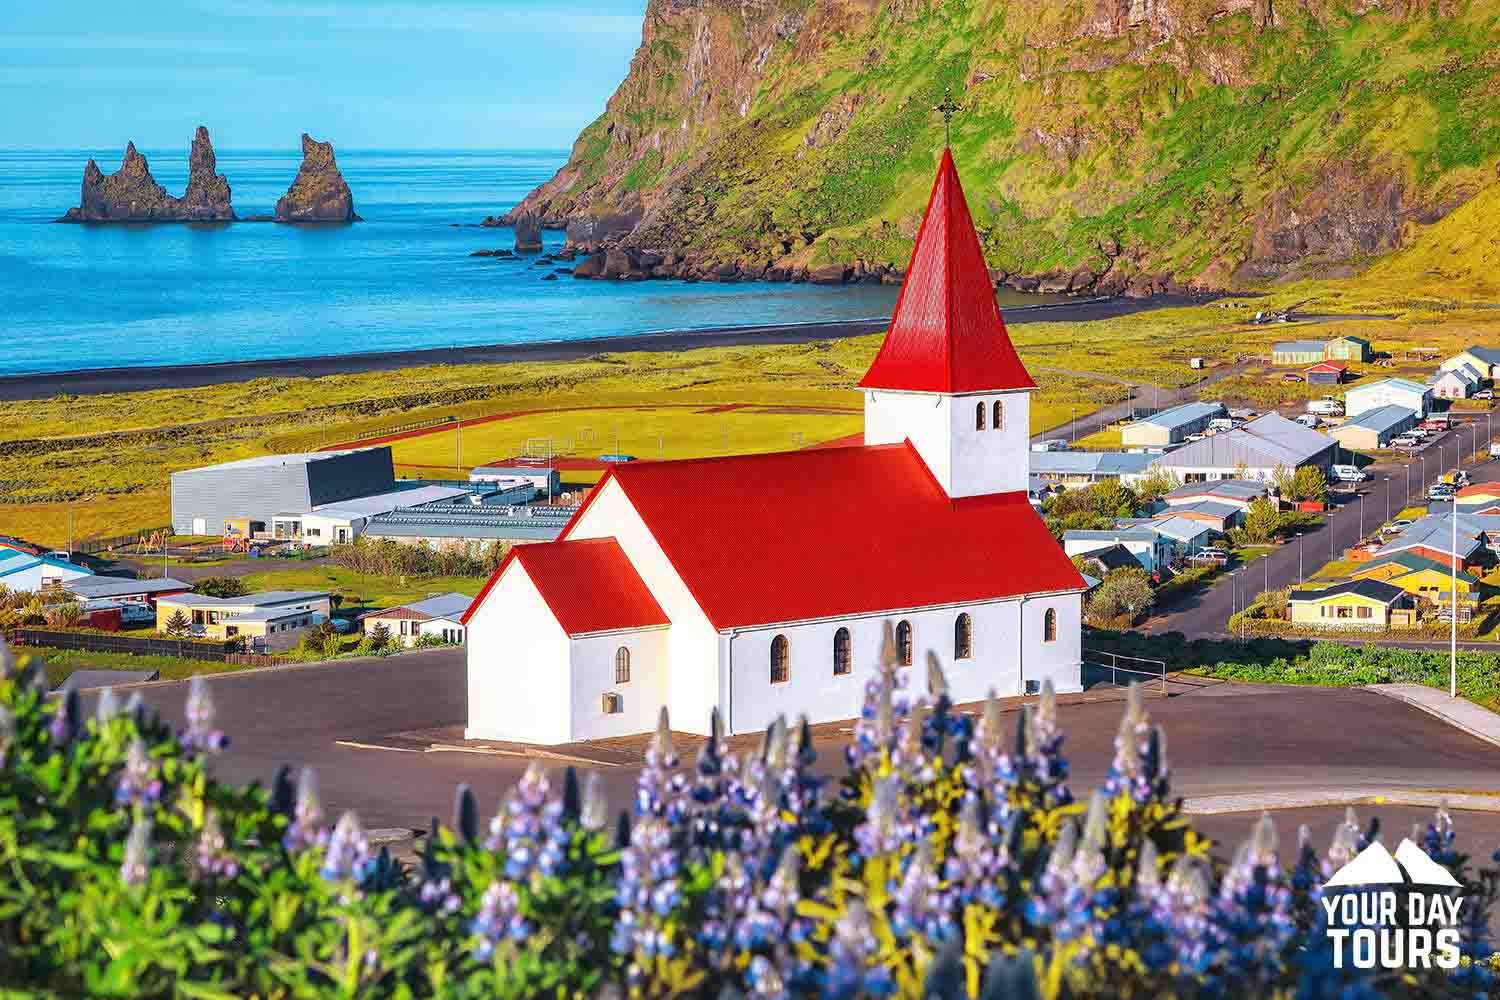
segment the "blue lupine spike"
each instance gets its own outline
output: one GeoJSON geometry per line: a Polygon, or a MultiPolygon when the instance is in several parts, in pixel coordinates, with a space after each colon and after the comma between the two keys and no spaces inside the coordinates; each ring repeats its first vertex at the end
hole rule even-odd
{"type": "Polygon", "coordinates": [[[472,845],[477,842],[479,825],[478,804],[471,788],[466,784],[460,784],[455,791],[455,826],[465,843],[472,845]]]}
{"type": "Polygon", "coordinates": [[[580,789],[576,771],[572,765],[565,769],[562,796],[562,817],[568,821],[576,821],[581,813],[581,804],[580,789]]]}
{"type": "Polygon", "coordinates": [[[1040,1000],[1040,991],[1036,980],[1032,954],[1028,949],[1022,949],[1013,956],[1009,956],[999,949],[995,949],[982,977],[978,1000],[1040,1000]]]}
{"type": "Polygon", "coordinates": [[[967,991],[962,942],[956,936],[947,939],[928,967],[922,989],[923,1000],[947,1000],[965,995],[967,991]]]}
{"type": "Polygon", "coordinates": [[[294,811],[296,799],[295,785],[291,776],[291,768],[284,764],[278,768],[272,781],[271,790],[271,807],[274,812],[283,816],[290,817],[294,811]]]}
{"type": "Polygon", "coordinates": [[[630,845],[632,825],[629,811],[622,810],[619,815],[616,826],[615,843],[617,848],[622,849],[630,845]]]}

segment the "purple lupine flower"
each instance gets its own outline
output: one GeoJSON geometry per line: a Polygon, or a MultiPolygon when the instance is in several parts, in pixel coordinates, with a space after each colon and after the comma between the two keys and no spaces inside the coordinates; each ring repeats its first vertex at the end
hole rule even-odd
{"type": "Polygon", "coordinates": [[[185,751],[201,753],[217,753],[227,746],[227,738],[221,730],[214,728],[216,712],[208,684],[201,675],[196,675],[191,679],[186,706],[187,727],[180,733],[179,740],[185,751]]]}
{"type": "Polygon", "coordinates": [[[77,702],[76,692],[70,692],[67,696],[57,700],[48,727],[51,743],[58,748],[70,743],[75,730],[75,722],[72,718],[72,713],[76,710],[77,702]]]}
{"type": "Polygon", "coordinates": [[[622,851],[616,897],[620,910],[610,945],[617,954],[637,956],[626,973],[637,981],[643,975],[641,964],[675,954],[675,945],[665,923],[681,899],[678,846],[674,838],[675,824],[685,819],[685,781],[677,770],[678,759],[671,733],[668,713],[664,706],[660,713],[657,730],[646,751],[645,764],[637,778],[637,792],[629,843],[622,851]]]}
{"type": "Polygon", "coordinates": [[[1039,698],[1034,711],[1029,714],[1025,730],[1026,758],[1030,770],[1042,787],[1043,806],[1049,809],[1071,804],[1073,797],[1066,783],[1069,767],[1061,752],[1064,737],[1057,721],[1055,689],[1050,678],[1043,681],[1039,698]]]}
{"type": "Polygon", "coordinates": [[[1271,817],[1264,813],[1253,829],[1251,838],[1242,845],[1225,875],[1211,913],[1209,940],[1222,958],[1224,980],[1258,987],[1264,984],[1279,970],[1281,953],[1297,930],[1291,911],[1291,890],[1284,884],[1277,857],[1277,836],[1271,817]]]}
{"type": "Polygon", "coordinates": [[[0,634],[0,680],[8,680],[15,676],[17,671],[17,661],[9,646],[0,634]]]}
{"type": "Polygon", "coordinates": [[[605,830],[609,821],[608,805],[603,786],[603,779],[597,771],[591,771],[586,778],[582,799],[579,822],[584,829],[595,832],[605,830]]]}
{"type": "Polygon", "coordinates": [[[239,873],[239,862],[228,846],[217,812],[211,808],[206,811],[203,828],[196,841],[191,870],[197,878],[218,877],[228,879],[234,879],[239,873]]]}
{"type": "Polygon", "coordinates": [[[150,805],[159,800],[163,783],[156,774],[156,768],[149,756],[145,743],[138,736],[128,745],[125,764],[116,783],[115,796],[116,803],[123,806],[150,805]]]}
{"type": "Polygon", "coordinates": [[[531,934],[531,927],[519,911],[519,896],[514,884],[504,879],[493,881],[485,891],[479,912],[471,923],[471,930],[480,938],[475,950],[476,958],[485,962],[495,955],[497,945],[503,941],[523,941],[531,934]]]}
{"type": "Polygon", "coordinates": [[[932,860],[932,849],[929,841],[923,840],[911,855],[892,897],[891,925],[893,933],[902,938],[921,935],[933,940],[942,940],[953,930],[948,915],[938,907],[940,881],[932,860]]]}
{"type": "Polygon", "coordinates": [[[447,875],[425,878],[419,886],[418,896],[419,904],[424,911],[433,914],[449,915],[457,912],[461,905],[461,900],[452,887],[451,880],[447,875]]]}
{"type": "Polygon", "coordinates": [[[120,871],[121,878],[127,886],[138,887],[145,883],[149,875],[152,850],[151,840],[152,822],[143,812],[137,810],[126,842],[123,860],[120,871]]]}
{"type": "Polygon", "coordinates": [[[874,960],[878,945],[871,928],[868,913],[863,902],[856,900],[849,904],[835,925],[833,934],[828,946],[829,964],[824,992],[824,996],[836,1000],[858,997],[884,997],[894,995],[896,986],[884,964],[874,960]]]}
{"type": "Polygon", "coordinates": [[[371,863],[369,844],[356,813],[351,810],[343,812],[327,842],[320,873],[325,880],[332,881],[351,879],[358,882],[365,876],[371,863]]]}
{"type": "Polygon", "coordinates": [[[317,788],[316,774],[311,767],[305,767],[300,771],[293,815],[283,837],[283,844],[286,850],[294,853],[327,843],[329,833],[323,825],[323,811],[317,788]]]}
{"type": "Polygon", "coordinates": [[[861,856],[868,858],[896,852],[902,844],[899,821],[899,807],[900,779],[893,774],[876,778],[872,787],[870,801],[866,809],[865,821],[856,828],[854,835],[861,856]]]}
{"type": "Polygon", "coordinates": [[[119,715],[120,709],[119,703],[112,687],[105,686],[100,692],[96,705],[95,717],[97,725],[102,728],[119,715]]]}
{"type": "Polygon", "coordinates": [[[1171,943],[1178,963],[1187,976],[1198,976],[1207,968],[1211,957],[1207,945],[1209,921],[1208,907],[1210,896],[1209,880],[1201,860],[1190,855],[1182,855],[1175,863],[1157,899],[1156,911],[1167,930],[1167,940],[1171,943]]]}

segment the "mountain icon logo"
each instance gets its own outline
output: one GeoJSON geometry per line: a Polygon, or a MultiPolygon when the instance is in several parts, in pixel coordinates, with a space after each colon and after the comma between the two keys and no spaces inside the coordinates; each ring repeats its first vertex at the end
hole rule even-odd
{"type": "Polygon", "coordinates": [[[1324,884],[1324,888],[1411,884],[1451,888],[1463,888],[1449,871],[1430,859],[1424,851],[1409,839],[1404,838],[1393,855],[1377,840],[1331,876],[1324,884]]]}

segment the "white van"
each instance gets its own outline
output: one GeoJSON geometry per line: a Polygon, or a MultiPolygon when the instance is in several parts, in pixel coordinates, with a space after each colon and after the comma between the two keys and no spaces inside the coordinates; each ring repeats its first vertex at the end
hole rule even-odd
{"type": "Polygon", "coordinates": [[[1341,402],[1330,397],[1325,397],[1308,403],[1307,412],[1321,416],[1342,416],[1345,408],[1341,402]]]}
{"type": "Polygon", "coordinates": [[[1332,465],[1329,472],[1330,478],[1340,482],[1362,482],[1370,477],[1353,465],[1332,465]]]}
{"type": "Polygon", "coordinates": [[[1318,415],[1311,413],[1299,414],[1295,419],[1296,422],[1306,427],[1314,429],[1320,425],[1321,421],[1318,415]]]}

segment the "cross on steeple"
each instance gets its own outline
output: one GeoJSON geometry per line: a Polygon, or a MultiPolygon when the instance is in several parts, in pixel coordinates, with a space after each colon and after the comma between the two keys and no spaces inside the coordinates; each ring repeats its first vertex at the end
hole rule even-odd
{"type": "Polygon", "coordinates": [[[963,110],[962,106],[955,102],[951,93],[951,88],[945,88],[944,100],[933,109],[942,114],[944,120],[945,134],[945,148],[951,145],[951,121],[954,115],[963,110]]]}

